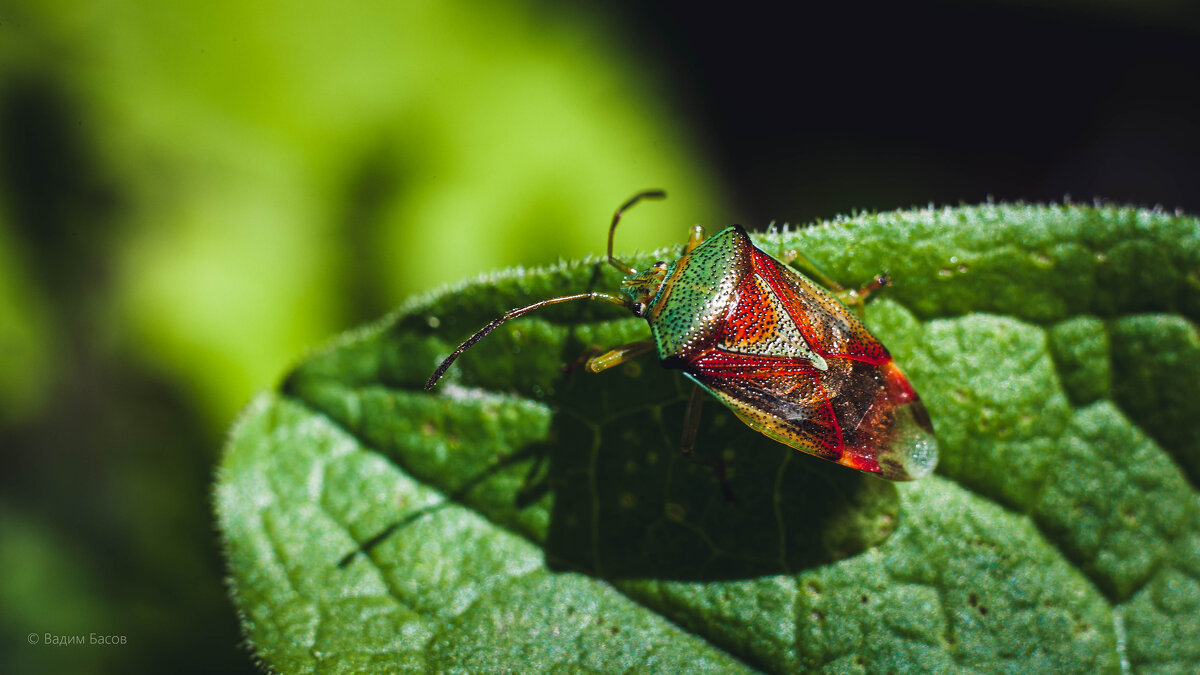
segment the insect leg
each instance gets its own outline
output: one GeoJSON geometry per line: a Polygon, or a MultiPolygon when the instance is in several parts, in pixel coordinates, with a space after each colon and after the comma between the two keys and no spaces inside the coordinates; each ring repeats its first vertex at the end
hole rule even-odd
{"type": "Polygon", "coordinates": [[[711,467],[717,476],[725,502],[730,503],[734,501],[733,494],[728,484],[724,460],[720,457],[710,458],[696,458],[693,453],[701,416],[701,411],[705,395],[701,387],[696,384],[692,389],[684,414],[683,429],[681,440],[681,451],[684,457],[690,462],[711,467]]]}
{"type": "Polygon", "coordinates": [[[681,439],[681,452],[691,460],[699,425],[704,396],[700,387],[694,385],[685,411],[683,422],[683,431],[681,439]]]}
{"type": "Polygon", "coordinates": [[[622,364],[654,349],[655,345],[654,340],[641,340],[617,347],[605,353],[589,358],[586,363],[586,367],[590,372],[597,373],[622,364]]]}
{"type": "Polygon", "coordinates": [[[685,249],[685,254],[689,253],[701,244],[705,238],[705,233],[702,225],[696,224],[691,227],[688,240],[685,249]]]}
{"type": "Polygon", "coordinates": [[[561,371],[567,374],[570,374],[580,367],[585,365],[588,361],[606,352],[602,348],[596,345],[593,345],[587,349],[577,358],[571,362],[562,366],[561,371]]]}
{"type": "Polygon", "coordinates": [[[872,292],[882,287],[891,285],[891,281],[890,276],[886,273],[878,275],[864,286],[858,289],[846,291],[844,290],[838,293],[839,299],[848,306],[852,306],[861,317],[863,308],[868,298],[872,292]]]}
{"type": "Polygon", "coordinates": [[[891,280],[887,273],[880,274],[860,288],[847,290],[823,272],[809,259],[801,253],[793,249],[784,252],[782,258],[788,264],[794,263],[800,270],[831,291],[846,305],[852,308],[861,317],[868,296],[874,291],[884,286],[891,285],[891,280]]]}

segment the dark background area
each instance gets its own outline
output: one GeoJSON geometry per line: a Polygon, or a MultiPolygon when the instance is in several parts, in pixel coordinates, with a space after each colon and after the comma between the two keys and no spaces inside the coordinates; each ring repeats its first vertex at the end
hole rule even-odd
{"type": "MultiPolygon", "coordinates": [[[[700,11],[684,2],[640,2],[584,11],[549,3],[512,5],[535,32],[574,23],[596,28],[610,57],[631,63],[630,98],[607,97],[596,114],[628,114],[646,92],[666,102],[666,127],[684,129],[726,209],[705,219],[717,227],[725,217],[759,229],[770,221],[805,223],[855,211],[999,201],[1108,201],[1200,213],[1200,110],[1195,92],[1200,71],[1199,14],[1182,3],[977,3],[970,6],[939,2],[842,6],[810,10],[700,11]]],[[[146,196],[124,184],[127,168],[107,155],[116,130],[88,101],[107,83],[86,83],[58,65],[89,54],[53,30],[29,38],[34,22],[0,12],[0,41],[16,35],[43,50],[36,57],[0,65],[0,220],[29,281],[12,293],[45,328],[29,340],[31,356],[9,350],[31,374],[12,378],[0,412],[0,440],[7,467],[0,475],[0,653],[3,672],[253,672],[226,589],[208,495],[223,431],[262,379],[220,391],[217,405],[195,393],[204,383],[173,363],[224,354],[220,345],[158,360],[156,342],[132,339],[116,279],[134,231],[173,231],[170,220],[130,225],[129,215],[146,196]],[[28,645],[26,635],[96,633],[127,636],[125,646],[75,649],[28,645]]],[[[381,291],[378,277],[357,278],[334,302],[353,311],[327,310],[301,294],[280,311],[287,320],[326,310],[328,317],[298,332],[293,344],[314,344],[401,301],[381,291]]],[[[386,180],[349,190],[347,213],[372,213],[396,185],[386,180]]],[[[356,235],[349,217],[325,234],[333,250],[356,235]]],[[[648,186],[640,176],[599,199],[614,206],[623,195],[648,186]]],[[[301,277],[321,270],[284,258],[275,273],[301,277]]],[[[301,350],[293,347],[269,354],[270,368],[282,370],[301,350]]],[[[243,361],[215,361],[198,368],[239,376],[243,361]]],[[[648,143],[625,158],[631,166],[664,149],[648,143]]],[[[535,263],[516,246],[507,263],[535,263]]],[[[286,31],[282,21],[268,20],[255,30],[286,31]]],[[[162,169],[151,162],[130,174],[154,174],[162,169]]],[[[263,338],[247,330],[238,338],[252,344],[263,338]]],[[[442,85],[447,96],[461,95],[449,79],[442,85]]],[[[351,259],[329,264],[335,270],[356,266],[351,259]]],[[[435,281],[419,277],[411,288],[427,288],[435,281]]]]}
{"type": "Polygon", "coordinates": [[[761,224],[785,216],[797,223],[862,210],[999,201],[1108,201],[1195,212],[1200,209],[1200,100],[1194,85],[1200,76],[1196,11],[1181,3],[1086,7],[1081,3],[825,3],[812,10],[768,8],[753,12],[695,11],[685,2],[645,2],[625,11],[637,43],[651,45],[656,75],[675,87],[692,124],[700,127],[714,166],[750,221],[761,224]]]}

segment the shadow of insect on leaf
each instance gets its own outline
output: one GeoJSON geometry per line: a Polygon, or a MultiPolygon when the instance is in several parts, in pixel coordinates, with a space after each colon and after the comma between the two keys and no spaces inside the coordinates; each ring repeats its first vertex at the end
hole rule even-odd
{"type": "Polygon", "coordinates": [[[690,462],[678,452],[678,443],[688,384],[678,374],[656,368],[569,378],[560,388],[559,406],[545,450],[550,461],[543,489],[554,494],[549,528],[544,546],[549,565],[606,578],[654,578],[704,581],[793,572],[857,554],[884,541],[898,524],[899,499],[893,483],[808,457],[751,431],[722,406],[705,408],[696,448],[700,459],[719,457],[725,462],[736,501],[729,503],[722,495],[719,478],[711,468],[690,462]]]}
{"type": "MultiPolygon", "coordinates": [[[[654,578],[688,580],[734,579],[797,571],[861,553],[887,539],[898,523],[899,500],[893,483],[804,455],[752,431],[721,405],[705,406],[696,444],[697,459],[721,458],[736,500],[728,503],[713,468],[687,461],[678,450],[689,384],[677,373],[637,361],[602,373],[558,372],[545,402],[554,411],[548,435],[477,469],[449,491],[445,502],[408,514],[343,557],[341,567],[424,516],[454,502],[477,510],[496,503],[497,490],[508,490],[508,515],[491,513],[489,517],[531,537],[513,518],[525,508],[550,508],[549,523],[542,544],[549,566],[607,578],[654,578]],[[515,470],[525,474],[518,490],[504,477],[515,470]]],[[[585,342],[575,337],[561,346],[562,364],[588,348],[585,342]]],[[[441,430],[447,434],[470,433],[469,422],[467,427],[441,430]]]]}
{"type": "MultiPolygon", "coordinates": [[[[522,397],[544,403],[552,412],[548,432],[517,443],[516,450],[500,457],[481,449],[491,443],[472,414],[450,414],[451,401],[433,402],[413,387],[422,378],[420,351],[438,349],[426,341],[434,331],[419,312],[403,318],[371,348],[406,357],[394,359],[379,379],[393,394],[440,420],[429,430],[458,444],[456,464],[464,469],[457,480],[426,469],[418,455],[433,452],[436,441],[424,449],[380,446],[410,475],[442,489],[447,501],[405,515],[342,558],[341,567],[421,518],[451,503],[485,512],[490,519],[541,544],[549,566],[609,578],[653,578],[691,580],[736,579],[796,571],[855,555],[886,540],[898,523],[899,499],[893,483],[804,455],[749,429],[725,407],[710,401],[704,408],[695,443],[696,464],[680,455],[680,437],[690,384],[676,371],[660,368],[650,354],[600,373],[561,369],[592,347],[595,326],[614,312],[605,305],[583,303],[550,308],[539,316],[542,321],[575,327],[564,341],[529,330],[524,339],[549,339],[553,342],[526,344],[515,372],[490,373],[497,361],[476,355],[458,376],[466,387],[504,387],[522,397]],[[548,509],[548,527],[532,531],[519,515],[527,509],[548,509]],[[702,462],[723,462],[735,502],[725,499],[717,472],[702,462]],[[519,489],[511,478],[524,473],[519,489]]],[[[336,415],[336,406],[319,404],[328,375],[318,363],[285,383],[284,390],[336,415]]],[[[492,313],[489,307],[456,306],[452,297],[442,309],[447,317],[492,313]]],[[[483,347],[511,359],[515,351],[505,343],[513,332],[497,333],[483,347]]],[[[591,284],[604,284],[597,271],[591,284]]]]}
{"type": "MultiPolygon", "coordinates": [[[[495,476],[512,466],[532,459],[531,475],[539,471],[538,467],[544,463],[545,454],[539,449],[531,447],[508,456],[487,469],[477,474],[463,484],[443,501],[417,509],[391,524],[362,542],[359,546],[342,557],[337,564],[338,568],[344,568],[351,564],[359,554],[369,556],[374,549],[405,527],[452,504],[465,503],[469,501],[469,494],[495,476]]],[[[525,490],[518,493],[516,501],[518,507],[523,508],[533,503],[544,493],[543,483],[534,483],[529,496],[524,496],[525,490]]]]}

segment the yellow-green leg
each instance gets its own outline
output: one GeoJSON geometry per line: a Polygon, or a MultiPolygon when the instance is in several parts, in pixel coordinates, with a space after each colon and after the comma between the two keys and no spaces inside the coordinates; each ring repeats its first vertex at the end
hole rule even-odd
{"type": "Polygon", "coordinates": [[[588,358],[585,365],[587,370],[594,373],[598,373],[622,364],[640,356],[654,349],[655,345],[654,340],[641,340],[614,348],[607,352],[588,358]]]}
{"type": "Polygon", "coordinates": [[[705,238],[705,233],[703,227],[697,223],[690,228],[688,241],[685,248],[685,254],[689,253],[701,244],[702,244],[705,238]]]}
{"type": "MultiPolygon", "coordinates": [[[[700,415],[705,394],[699,385],[693,387],[685,411],[680,446],[681,452],[689,462],[706,465],[713,468],[717,475],[726,502],[733,502],[733,495],[727,481],[724,461],[720,457],[712,458],[698,458],[693,455],[700,421],[700,415]]],[[[654,340],[643,340],[624,345],[587,359],[585,366],[590,372],[598,373],[625,363],[654,349],[655,345],[654,340]]]]}

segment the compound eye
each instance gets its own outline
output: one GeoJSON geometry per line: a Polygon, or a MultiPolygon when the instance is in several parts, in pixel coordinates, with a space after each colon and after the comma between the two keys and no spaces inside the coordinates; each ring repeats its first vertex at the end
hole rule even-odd
{"type": "Polygon", "coordinates": [[[664,261],[656,261],[653,266],[655,269],[662,270],[667,267],[667,263],[664,261]]]}
{"type": "Polygon", "coordinates": [[[644,316],[646,305],[641,302],[635,302],[632,306],[632,310],[635,316],[640,318],[644,316]]]}

